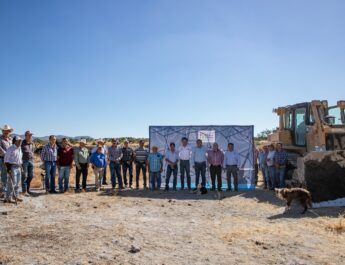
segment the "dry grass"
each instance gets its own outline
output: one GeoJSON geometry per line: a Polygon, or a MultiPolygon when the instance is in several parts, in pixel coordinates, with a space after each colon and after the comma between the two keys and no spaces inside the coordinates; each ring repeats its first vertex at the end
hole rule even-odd
{"type": "Polygon", "coordinates": [[[330,223],[326,225],[326,229],[330,231],[334,232],[338,234],[341,234],[345,232],[345,221],[344,214],[340,214],[338,218],[334,220],[331,220],[329,221],[330,223]]]}

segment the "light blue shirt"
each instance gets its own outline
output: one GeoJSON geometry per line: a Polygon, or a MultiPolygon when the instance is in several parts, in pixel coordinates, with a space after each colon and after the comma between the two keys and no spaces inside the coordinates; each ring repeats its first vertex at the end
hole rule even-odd
{"type": "Polygon", "coordinates": [[[166,159],[173,163],[176,163],[178,161],[179,157],[177,152],[176,151],[172,152],[170,149],[166,151],[165,158],[166,159]]]}
{"type": "Polygon", "coordinates": [[[224,166],[232,166],[237,165],[235,166],[240,167],[240,158],[239,154],[235,151],[229,151],[227,150],[224,155],[224,166]]]}
{"type": "Polygon", "coordinates": [[[18,147],[14,144],[7,149],[4,159],[4,162],[7,163],[15,165],[21,165],[22,163],[22,151],[21,146],[18,147]]]}
{"type": "Polygon", "coordinates": [[[150,169],[150,172],[159,172],[161,168],[161,163],[163,159],[163,156],[159,153],[150,153],[148,156],[149,165],[150,169]]]}
{"type": "Polygon", "coordinates": [[[193,149],[192,154],[192,160],[195,164],[196,161],[197,163],[206,162],[206,160],[207,148],[203,146],[199,147],[195,146],[193,149]]]}

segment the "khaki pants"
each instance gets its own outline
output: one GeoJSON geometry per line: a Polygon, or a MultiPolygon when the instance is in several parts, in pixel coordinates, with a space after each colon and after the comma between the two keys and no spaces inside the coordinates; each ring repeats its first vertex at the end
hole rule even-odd
{"type": "Polygon", "coordinates": [[[104,173],[104,168],[96,168],[95,166],[94,171],[95,179],[95,183],[96,189],[99,189],[101,187],[104,173]]]}

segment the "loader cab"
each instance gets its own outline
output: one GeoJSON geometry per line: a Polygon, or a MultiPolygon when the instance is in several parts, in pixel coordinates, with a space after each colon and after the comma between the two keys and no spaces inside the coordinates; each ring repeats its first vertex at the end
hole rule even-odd
{"type": "Polygon", "coordinates": [[[334,127],[341,127],[345,125],[344,109],[338,106],[332,106],[327,109],[327,115],[325,118],[327,124],[334,127]]]}
{"type": "Polygon", "coordinates": [[[314,115],[313,114],[309,103],[301,103],[286,107],[285,110],[283,119],[284,123],[284,129],[290,131],[293,146],[306,147],[306,142],[307,126],[312,125],[315,123],[314,115]]]}

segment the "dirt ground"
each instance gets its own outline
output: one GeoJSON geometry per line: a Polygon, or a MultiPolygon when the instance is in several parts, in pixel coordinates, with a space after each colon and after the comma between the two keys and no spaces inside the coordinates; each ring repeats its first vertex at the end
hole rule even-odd
{"type": "Polygon", "coordinates": [[[98,193],[94,192],[45,195],[38,188],[34,197],[26,198],[18,206],[0,203],[0,264],[345,264],[345,223],[342,217],[337,216],[345,210],[341,208],[315,209],[300,216],[301,207],[294,206],[291,212],[284,215],[284,203],[276,198],[273,192],[262,190],[239,192],[222,192],[220,198],[213,192],[200,196],[184,191],[170,192],[160,191],[126,190],[116,194],[108,190],[98,193]]]}

